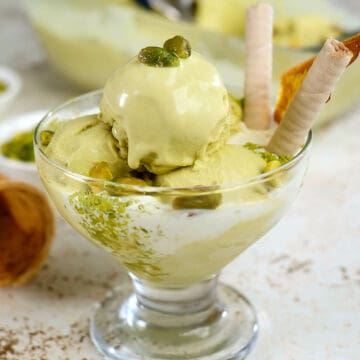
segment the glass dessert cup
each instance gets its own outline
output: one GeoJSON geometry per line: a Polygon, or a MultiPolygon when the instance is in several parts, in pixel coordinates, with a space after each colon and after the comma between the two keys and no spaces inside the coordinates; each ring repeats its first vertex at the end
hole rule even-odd
{"type": "Polygon", "coordinates": [[[111,359],[133,360],[140,359],[201,359],[212,360],[243,359],[250,351],[257,337],[258,325],[255,311],[249,301],[235,289],[217,281],[219,272],[245,249],[261,237],[279,221],[298,193],[306,167],[311,140],[310,133],[304,147],[290,162],[268,173],[241,180],[237,183],[181,188],[146,187],[116,183],[75,174],[49,159],[41,147],[39,139],[41,131],[49,129],[53,121],[69,121],[80,116],[97,113],[101,92],[97,91],[72,100],[47,114],[35,129],[35,152],[38,171],[50,197],[61,214],[78,232],[97,245],[110,252],[129,271],[133,286],[123,285],[113,291],[97,308],[91,324],[91,337],[98,350],[111,359]]]}

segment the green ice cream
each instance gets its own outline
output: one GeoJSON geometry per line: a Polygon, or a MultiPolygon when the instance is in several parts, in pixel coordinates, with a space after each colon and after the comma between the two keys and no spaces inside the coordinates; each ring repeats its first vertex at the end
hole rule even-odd
{"type": "Polygon", "coordinates": [[[162,174],[179,167],[194,165],[195,160],[220,148],[227,140],[235,121],[234,116],[230,116],[230,107],[228,93],[216,68],[200,55],[193,52],[190,57],[184,59],[180,57],[178,66],[170,67],[158,67],[150,66],[140,62],[138,58],[134,58],[124,66],[119,69],[110,77],[105,86],[104,93],[100,106],[102,113],[101,119],[112,127],[113,135],[118,141],[122,158],[127,159],[130,168],[142,170],[144,168],[155,174],[162,174]]]}
{"type": "Polygon", "coordinates": [[[51,140],[45,151],[50,158],[59,164],[64,166],[73,172],[88,176],[90,170],[96,163],[105,162],[109,165],[111,172],[114,177],[127,173],[128,169],[127,165],[120,157],[116,145],[116,141],[113,137],[110,130],[107,125],[97,119],[96,115],[89,115],[65,122],[59,126],[51,140]]]}
{"type": "Polygon", "coordinates": [[[214,185],[234,182],[262,174],[266,164],[261,155],[240,145],[226,144],[231,134],[239,130],[239,123],[241,116],[241,107],[238,101],[229,95],[218,72],[210,63],[197,53],[191,53],[191,48],[187,41],[181,37],[176,37],[164,43],[164,47],[149,47],[141,50],[138,56],[117,70],[106,83],[100,105],[101,113],[97,116],[87,116],[66,122],[57,129],[46,150],[47,155],[73,172],[109,180],[128,177],[131,170],[148,171],[155,175],[154,185],[165,187],[183,187],[201,185],[214,185]]]}
{"type": "MultiPolygon", "coordinates": [[[[199,55],[190,51],[184,39],[177,39],[171,46],[145,48],[135,58],[115,72],[105,86],[98,114],[64,121],[52,134],[51,121],[42,123],[38,139],[50,159],[74,172],[92,177],[88,181],[67,173],[36,152],[39,172],[47,189],[57,208],[68,222],[83,235],[112,253],[128,270],[141,279],[157,283],[162,286],[182,286],[211,277],[276,223],[299,189],[303,168],[284,169],[274,177],[263,177],[257,181],[246,181],[279,166],[288,160],[266,152],[263,146],[273,130],[257,131],[249,130],[241,122],[241,107],[239,102],[228,94],[216,69],[199,55]],[[148,185],[162,187],[167,189],[143,188],[148,185]],[[186,44],[179,53],[177,44],[186,44]],[[171,191],[173,187],[186,189],[171,191]]],[[[72,110],[76,114],[84,103],[94,106],[87,97],[81,97],[72,110]]]]}
{"type": "Polygon", "coordinates": [[[229,144],[222,147],[219,151],[215,152],[210,155],[197,160],[193,166],[185,167],[156,177],[156,185],[170,187],[183,187],[201,185],[213,185],[236,182],[241,179],[255,176],[262,173],[266,165],[266,163],[260,155],[240,145],[231,145],[229,144]]]}

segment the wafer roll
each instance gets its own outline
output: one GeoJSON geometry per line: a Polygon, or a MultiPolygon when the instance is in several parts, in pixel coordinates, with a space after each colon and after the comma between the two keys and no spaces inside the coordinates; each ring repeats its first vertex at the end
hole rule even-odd
{"type": "Polygon", "coordinates": [[[332,38],[328,38],[324,45],[315,59],[300,87],[289,106],[281,122],[272,137],[267,147],[268,150],[279,155],[294,155],[304,143],[308,133],[334,88],[336,83],[343,73],[353,56],[352,52],[342,43],[332,38]]]}
{"type": "Polygon", "coordinates": [[[272,63],[272,41],[273,11],[271,5],[264,3],[259,3],[247,9],[246,19],[245,44],[246,51],[245,54],[246,58],[245,63],[245,94],[244,121],[249,128],[256,129],[265,129],[269,127],[272,115],[270,103],[271,89],[272,63]]]}

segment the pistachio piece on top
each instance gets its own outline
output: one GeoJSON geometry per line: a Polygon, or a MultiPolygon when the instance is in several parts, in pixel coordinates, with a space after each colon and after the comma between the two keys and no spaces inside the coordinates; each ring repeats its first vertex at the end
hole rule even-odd
{"type": "Polygon", "coordinates": [[[278,160],[272,160],[270,161],[269,161],[266,165],[264,169],[264,173],[267,172],[271,171],[277,168],[283,164],[278,160]]]}
{"type": "MultiPolygon", "coordinates": [[[[274,174],[270,177],[269,184],[274,187],[278,187],[281,186],[282,182],[283,174],[280,170],[280,172],[274,174]]],[[[266,165],[263,171],[263,173],[266,173],[276,169],[282,165],[281,161],[279,160],[270,160],[266,165]]]]}
{"type": "Polygon", "coordinates": [[[176,54],[179,58],[183,58],[183,59],[187,58],[191,56],[191,47],[189,41],[184,38],[184,37],[178,35],[174,37],[165,41],[163,47],[168,51],[176,54]]]}
{"type": "Polygon", "coordinates": [[[101,179],[109,181],[113,179],[113,175],[112,174],[108,163],[103,161],[99,162],[98,162],[93,165],[89,172],[89,176],[95,178],[101,179]]]}
{"type": "MultiPolygon", "coordinates": [[[[111,170],[108,163],[103,161],[95,163],[89,171],[89,176],[94,178],[101,179],[106,181],[110,181],[114,178],[113,177],[111,170]]],[[[89,182],[88,184],[91,190],[94,194],[96,194],[104,190],[105,186],[99,182],[93,181],[94,182],[89,182]]]]}
{"type": "Polygon", "coordinates": [[[173,201],[172,205],[174,209],[215,209],[219,206],[221,202],[222,196],[221,194],[209,194],[205,195],[189,196],[184,196],[176,197],[173,201]]]}
{"type": "Polygon", "coordinates": [[[138,55],[138,59],[140,62],[149,66],[158,67],[175,67],[179,66],[180,62],[178,57],[174,52],[170,52],[163,48],[150,46],[142,49],[138,55]]]}
{"type": "Polygon", "coordinates": [[[40,137],[40,142],[41,146],[46,147],[48,146],[54,134],[54,131],[46,130],[42,131],[41,130],[40,137]]]}
{"type": "Polygon", "coordinates": [[[148,186],[148,184],[143,180],[138,178],[132,177],[123,177],[121,178],[115,178],[113,181],[120,184],[132,185],[139,186],[148,186]]]}
{"type": "MultiPolygon", "coordinates": [[[[149,185],[142,179],[141,179],[134,177],[128,176],[124,176],[126,177],[117,177],[112,180],[114,182],[118,184],[121,184],[133,186],[143,187],[149,185]]],[[[127,188],[123,189],[113,185],[111,185],[106,187],[106,190],[112,195],[116,196],[125,195],[129,195],[134,194],[139,192],[139,190],[135,189],[127,188]]]]}

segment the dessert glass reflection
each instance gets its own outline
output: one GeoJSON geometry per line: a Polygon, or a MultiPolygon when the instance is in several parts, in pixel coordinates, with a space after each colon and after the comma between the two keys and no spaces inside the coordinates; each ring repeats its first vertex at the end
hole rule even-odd
{"type": "Polygon", "coordinates": [[[302,150],[291,160],[278,168],[254,177],[243,179],[236,183],[177,188],[142,186],[117,183],[74,173],[51,160],[42,149],[40,138],[41,131],[50,129],[54,122],[70,121],[81,116],[99,113],[98,105],[102,95],[101,90],[75,98],[47,114],[35,129],[35,157],[40,176],[50,197],[61,214],[77,232],[108,252],[128,270],[133,285],[126,284],[119,287],[98,306],[91,323],[91,336],[98,350],[111,359],[204,359],[209,360],[242,359],[248,354],[256,340],[258,327],[255,310],[247,299],[235,289],[217,281],[219,272],[250,245],[260,238],[278,222],[298,193],[306,167],[311,139],[311,132],[302,150]]]}

